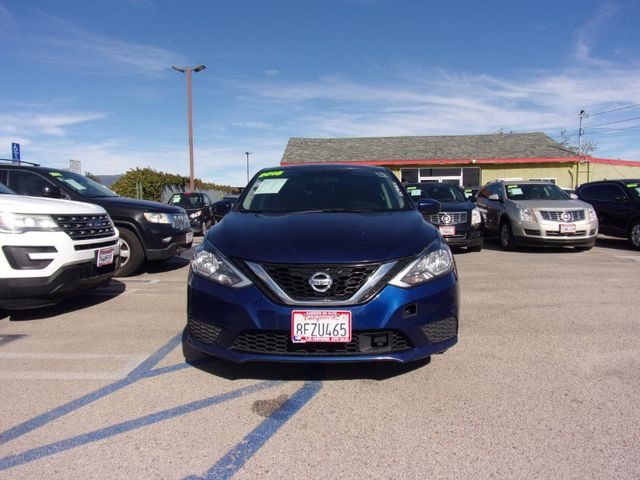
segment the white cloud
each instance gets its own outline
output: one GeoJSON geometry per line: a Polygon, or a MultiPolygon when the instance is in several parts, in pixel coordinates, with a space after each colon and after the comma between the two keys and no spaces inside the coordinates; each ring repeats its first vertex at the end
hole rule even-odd
{"type": "Polygon", "coordinates": [[[61,136],[65,136],[65,128],[98,119],[102,118],[106,115],[100,113],[86,112],[84,113],[50,114],[40,113],[24,113],[8,115],[4,114],[0,116],[0,134],[11,134],[25,136],[47,134],[45,135],[61,136]]]}

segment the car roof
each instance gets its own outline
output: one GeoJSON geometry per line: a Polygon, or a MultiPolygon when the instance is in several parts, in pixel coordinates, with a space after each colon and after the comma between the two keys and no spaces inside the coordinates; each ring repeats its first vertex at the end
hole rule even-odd
{"type": "Polygon", "coordinates": [[[589,182],[586,182],[580,185],[578,188],[582,188],[582,187],[590,185],[594,185],[608,183],[616,183],[620,184],[635,183],[640,183],[640,179],[612,179],[608,180],[601,180],[589,182]]]}
{"type": "Polygon", "coordinates": [[[284,165],[271,167],[262,169],[258,173],[274,171],[317,170],[360,170],[379,171],[391,173],[389,169],[380,166],[366,165],[355,165],[343,163],[323,163],[317,164],[306,164],[284,165]]]}

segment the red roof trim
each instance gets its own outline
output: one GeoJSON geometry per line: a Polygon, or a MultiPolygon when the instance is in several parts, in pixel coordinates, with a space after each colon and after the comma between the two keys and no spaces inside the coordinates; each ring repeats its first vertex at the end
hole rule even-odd
{"type": "Polygon", "coordinates": [[[614,159],[596,158],[590,157],[592,158],[588,158],[589,162],[593,163],[602,164],[616,165],[625,166],[629,166],[640,167],[640,161],[630,160],[618,160],[614,159]]]}

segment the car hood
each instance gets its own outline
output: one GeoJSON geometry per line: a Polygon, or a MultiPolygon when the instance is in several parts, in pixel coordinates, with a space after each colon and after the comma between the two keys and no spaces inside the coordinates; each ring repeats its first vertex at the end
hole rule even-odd
{"type": "Polygon", "coordinates": [[[410,211],[381,213],[314,213],[286,214],[263,214],[231,212],[207,234],[207,240],[225,256],[260,262],[287,263],[347,263],[383,261],[416,255],[437,239],[437,230],[426,222],[416,210],[410,211]]]}
{"type": "Polygon", "coordinates": [[[460,202],[441,202],[441,212],[456,212],[460,211],[467,212],[471,212],[476,206],[475,204],[469,201],[464,201],[460,202]]]}
{"type": "Polygon", "coordinates": [[[110,206],[117,207],[134,207],[140,210],[162,213],[173,213],[175,214],[184,213],[184,210],[180,207],[172,206],[167,204],[151,201],[135,199],[126,197],[113,196],[115,197],[100,197],[87,199],[90,201],[97,204],[108,207],[110,206]]]}
{"type": "Polygon", "coordinates": [[[578,200],[519,200],[514,202],[514,204],[523,208],[526,208],[542,210],[555,210],[578,209],[586,209],[591,208],[591,205],[585,202],[578,200]]]}
{"type": "Polygon", "coordinates": [[[87,215],[103,215],[107,213],[102,207],[92,204],[67,200],[28,196],[7,194],[1,196],[2,204],[2,211],[6,212],[26,214],[55,214],[59,215],[64,214],[87,215]]]}

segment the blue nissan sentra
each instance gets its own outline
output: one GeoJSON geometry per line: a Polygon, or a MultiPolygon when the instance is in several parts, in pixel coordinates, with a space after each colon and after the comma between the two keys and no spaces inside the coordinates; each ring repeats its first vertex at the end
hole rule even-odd
{"type": "Polygon", "coordinates": [[[446,350],[457,342],[458,322],[458,283],[456,267],[450,250],[434,227],[423,220],[422,214],[438,213],[438,201],[424,199],[415,205],[392,173],[380,167],[323,164],[290,166],[261,170],[251,181],[229,214],[209,232],[194,254],[188,278],[187,342],[200,351],[232,361],[324,362],[415,361],[446,350]]]}

